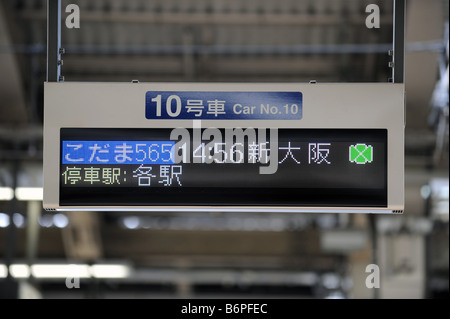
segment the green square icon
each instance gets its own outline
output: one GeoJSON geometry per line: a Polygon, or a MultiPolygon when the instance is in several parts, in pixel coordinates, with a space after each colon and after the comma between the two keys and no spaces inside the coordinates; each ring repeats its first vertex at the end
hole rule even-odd
{"type": "Polygon", "coordinates": [[[372,163],[373,161],[373,146],[364,144],[358,144],[354,145],[351,145],[349,149],[349,161],[353,163],[360,164],[372,163]]]}

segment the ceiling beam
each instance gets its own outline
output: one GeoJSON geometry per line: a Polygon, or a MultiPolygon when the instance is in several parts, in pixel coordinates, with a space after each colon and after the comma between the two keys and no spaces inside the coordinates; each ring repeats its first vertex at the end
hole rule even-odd
{"type": "MultiPolygon", "coordinates": [[[[92,11],[83,11],[82,16],[83,22],[99,22],[104,23],[111,22],[115,23],[164,24],[217,25],[273,25],[296,26],[327,25],[340,25],[343,21],[338,15],[318,14],[278,14],[230,13],[171,13],[163,12],[159,13],[151,12],[124,12],[118,11],[114,12],[92,11]]],[[[44,20],[46,16],[45,12],[39,11],[25,11],[20,14],[21,18],[28,20],[44,20]]],[[[366,16],[363,14],[353,14],[348,17],[348,23],[355,25],[365,25],[366,16]]],[[[384,25],[392,24],[392,17],[381,17],[380,23],[384,25]]]]}

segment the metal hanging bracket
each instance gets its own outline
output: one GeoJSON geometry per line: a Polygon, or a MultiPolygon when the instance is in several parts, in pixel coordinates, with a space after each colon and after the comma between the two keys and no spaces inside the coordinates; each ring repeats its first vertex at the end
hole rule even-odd
{"type": "Polygon", "coordinates": [[[61,66],[63,65],[63,61],[61,55],[65,53],[65,50],[61,46],[61,0],[47,0],[47,82],[59,82],[65,78],[61,76],[61,66]]]}
{"type": "Polygon", "coordinates": [[[389,52],[393,59],[389,64],[392,69],[392,83],[404,83],[405,73],[405,35],[406,13],[406,0],[394,0],[393,35],[393,50],[389,52]]]}

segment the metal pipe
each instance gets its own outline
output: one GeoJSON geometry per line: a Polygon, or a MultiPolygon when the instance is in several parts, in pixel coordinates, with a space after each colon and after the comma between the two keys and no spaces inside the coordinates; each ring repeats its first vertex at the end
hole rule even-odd
{"type": "MultiPolygon", "coordinates": [[[[17,210],[17,199],[15,193],[9,205],[9,223],[7,237],[6,241],[5,256],[5,262],[7,270],[7,280],[13,280],[10,268],[13,262],[15,256],[16,244],[16,226],[14,222],[14,214],[17,210]]],[[[18,182],[19,161],[15,161],[13,168],[13,182],[12,189],[16,190],[18,182]]]]}
{"type": "Polygon", "coordinates": [[[61,63],[60,65],[61,57],[60,51],[61,45],[61,0],[47,0],[47,82],[59,82],[60,77],[61,73],[61,63]]]}
{"type": "MultiPolygon", "coordinates": [[[[378,263],[378,235],[377,230],[376,219],[377,215],[375,214],[369,214],[369,226],[371,239],[372,251],[371,259],[371,263],[379,266],[378,263]]],[[[379,299],[379,288],[373,288],[373,299],[379,299]]]]}
{"type": "Polygon", "coordinates": [[[393,50],[393,63],[392,78],[394,83],[404,83],[405,74],[404,67],[405,63],[404,59],[405,55],[405,35],[406,13],[406,0],[394,0],[394,19],[393,50]]]}

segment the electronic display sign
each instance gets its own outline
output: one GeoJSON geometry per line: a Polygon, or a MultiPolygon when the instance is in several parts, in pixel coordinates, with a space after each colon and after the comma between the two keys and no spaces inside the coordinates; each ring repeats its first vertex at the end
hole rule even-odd
{"type": "Polygon", "coordinates": [[[403,213],[404,86],[396,84],[259,84],[170,84],[46,83],[45,93],[44,170],[44,208],[51,210],[148,211],[224,211],[403,213]]]}

